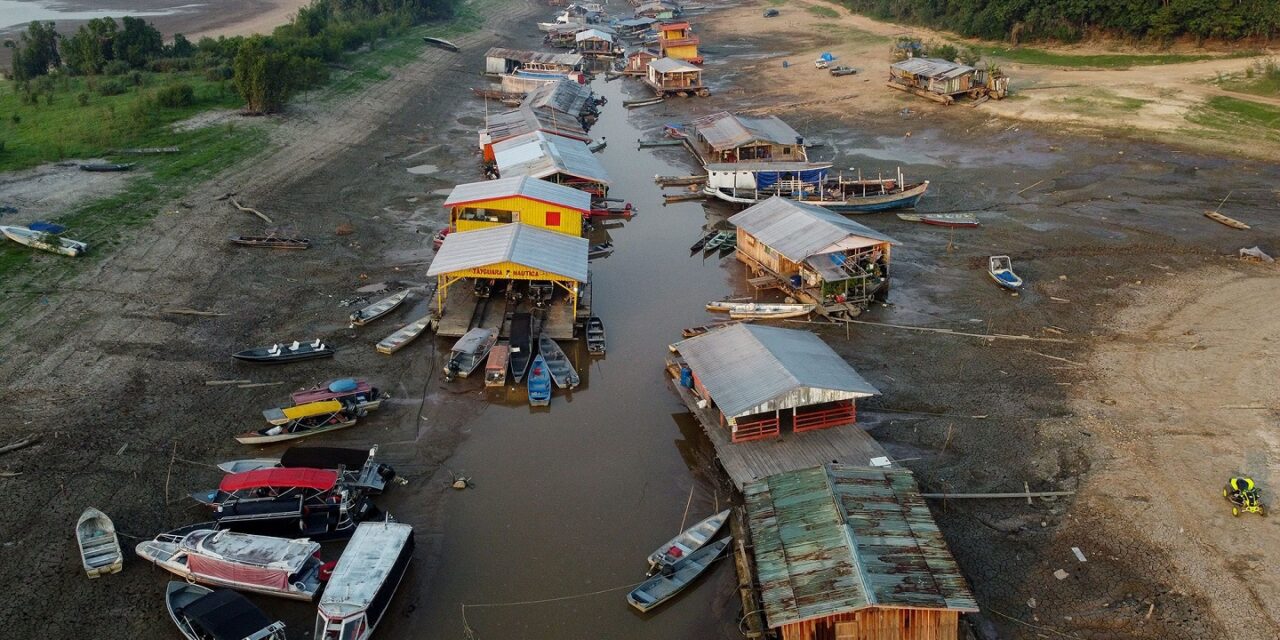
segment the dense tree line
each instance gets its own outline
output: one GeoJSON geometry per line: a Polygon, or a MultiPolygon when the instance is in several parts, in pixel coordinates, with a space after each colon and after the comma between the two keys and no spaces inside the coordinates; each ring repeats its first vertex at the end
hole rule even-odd
{"type": "Polygon", "coordinates": [[[1274,0],[839,0],[842,4],[854,11],[890,20],[916,23],[979,38],[1019,40],[1049,39],[1073,41],[1096,32],[1135,38],[1164,40],[1185,36],[1204,39],[1274,38],[1280,34],[1280,1],[1274,0]]]}
{"type": "Polygon", "coordinates": [[[126,17],[119,23],[110,17],[91,20],[69,37],[59,36],[52,23],[33,22],[17,41],[6,41],[5,46],[13,49],[12,76],[21,86],[50,73],[81,75],[118,75],[143,69],[159,72],[198,69],[214,80],[231,79],[252,114],[278,111],[293,92],[322,84],[329,77],[327,64],[339,61],[344,52],[375,44],[377,40],[424,21],[449,17],[460,0],[313,0],[309,6],[301,8],[291,22],[276,29],[270,36],[203,38],[195,45],[178,33],[168,45],[155,27],[139,18],[126,17]]]}

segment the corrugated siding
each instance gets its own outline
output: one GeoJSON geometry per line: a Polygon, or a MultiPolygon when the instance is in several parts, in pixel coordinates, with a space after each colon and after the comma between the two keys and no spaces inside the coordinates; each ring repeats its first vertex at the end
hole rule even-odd
{"type": "Polygon", "coordinates": [[[839,400],[848,400],[878,394],[877,390],[865,380],[845,361],[813,333],[758,325],[738,324],[682,341],[678,346],[679,352],[698,375],[721,411],[730,417],[839,400]]]}
{"type": "MultiPolygon", "coordinates": [[[[577,237],[582,235],[583,219],[586,215],[582,210],[556,205],[552,205],[525,197],[512,197],[478,201],[466,204],[464,208],[481,208],[493,210],[513,212],[517,214],[515,222],[566,234],[577,237]],[[558,212],[558,225],[552,226],[547,224],[547,212],[558,212]]],[[[486,228],[502,224],[510,224],[506,222],[493,222],[485,220],[470,220],[455,218],[456,231],[467,231],[486,228]]],[[[572,190],[587,196],[584,192],[572,190]]]]}
{"type": "Polygon", "coordinates": [[[818,206],[795,202],[775,195],[764,202],[752,206],[729,218],[730,223],[752,235],[760,242],[798,263],[835,243],[852,236],[856,236],[893,244],[898,243],[887,235],[818,206]]]}
{"type": "Polygon", "coordinates": [[[901,468],[884,469],[833,464],[771,476],[743,487],[765,613],[771,628],[848,613],[873,607],[963,611],[977,611],[976,602],[920,496],[910,471],[901,468]]]}
{"type": "Polygon", "coordinates": [[[526,175],[538,178],[544,178],[561,173],[581,179],[606,184],[610,183],[608,173],[595,155],[591,153],[587,145],[580,141],[539,132],[534,132],[502,141],[493,145],[495,159],[500,173],[503,177],[526,175]]]}
{"type": "Polygon", "coordinates": [[[541,110],[546,109],[558,111],[575,119],[581,114],[587,102],[593,95],[592,90],[587,86],[565,79],[545,83],[529,91],[521,105],[541,110]]]}
{"type": "Polygon", "coordinates": [[[584,59],[581,55],[568,53],[553,53],[493,47],[486,52],[486,59],[495,59],[503,61],[510,60],[522,63],[529,63],[534,62],[542,64],[562,66],[568,68],[575,68],[583,65],[584,59]]]}
{"type": "Polygon", "coordinates": [[[486,229],[449,234],[428,269],[427,276],[435,276],[509,262],[522,266],[551,273],[585,283],[588,275],[587,252],[589,243],[586,239],[517,223],[502,225],[486,229]]]}
{"type": "Polygon", "coordinates": [[[800,134],[776,116],[756,117],[738,116],[724,111],[693,120],[691,126],[716,150],[724,150],[733,149],[752,141],[759,141],[785,145],[794,145],[800,134]]]}
{"type": "Polygon", "coordinates": [[[954,77],[968,73],[976,72],[975,68],[940,59],[926,58],[910,58],[891,65],[891,68],[907,73],[931,78],[938,77],[954,77]]]}

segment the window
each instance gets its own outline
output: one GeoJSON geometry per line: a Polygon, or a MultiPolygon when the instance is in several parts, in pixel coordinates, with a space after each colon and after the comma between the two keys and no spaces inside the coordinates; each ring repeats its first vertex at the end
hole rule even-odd
{"type": "Polygon", "coordinates": [[[546,226],[551,227],[557,227],[561,225],[561,214],[557,211],[548,211],[546,214],[546,226]]]}
{"type": "Polygon", "coordinates": [[[783,147],[782,148],[782,155],[790,155],[791,153],[791,147],[787,147],[785,146],[783,147]]]}

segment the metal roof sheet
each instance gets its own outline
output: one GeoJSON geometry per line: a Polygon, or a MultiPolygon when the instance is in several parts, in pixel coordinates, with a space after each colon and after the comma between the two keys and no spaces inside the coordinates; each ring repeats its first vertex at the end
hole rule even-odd
{"type": "Polygon", "coordinates": [[[733,163],[709,163],[704,166],[709,171],[738,172],[753,172],[764,171],[769,172],[808,171],[832,168],[833,162],[796,162],[780,161],[776,162],[768,161],[759,162],[746,161],[733,163]]]}
{"type": "Polygon", "coordinates": [[[483,141],[486,137],[489,142],[503,140],[535,131],[546,131],[554,134],[586,141],[591,138],[574,117],[562,112],[557,119],[557,110],[536,110],[528,105],[516,109],[489,116],[486,127],[481,131],[483,141]]]}
{"type": "Polygon", "coordinates": [[[916,75],[922,75],[928,77],[954,77],[976,71],[975,68],[940,59],[928,58],[911,58],[892,64],[893,68],[916,75]]]}
{"type": "Polygon", "coordinates": [[[977,604],[920,494],[909,469],[874,468],[832,464],[776,475],[744,485],[743,491],[764,609],[770,627],[878,606],[978,611],[977,604]]]}
{"type": "Polygon", "coordinates": [[[451,233],[447,236],[428,269],[427,276],[433,276],[506,262],[510,262],[585,283],[588,276],[588,239],[518,223],[511,223],[477,230],[451,233]]]}
{"type": "Polygon", "coordinates": [[[679,342],[676,347],[725,416],[734,417],[812,404],[877,395],[879,391],[865,380],[842,358],[814,333],[757,325],[740,324],[727,327],[679,342]]]}
{"type": "Polygon", "coordinates": [[[500,175],[507,177],[518,175],[528,175],[538,178],[544,178],[561,173],[585,180],[609,184],[609,176],[600,161],[583,142],[538,131],[515,137],[493,145],[495,161],[500,175]]]}
{"type": "Polygon", "coordinates": [[[591,195],[583,191],[528,176],[515,176],[500,179],[456,185],[443,205],[449,207],[480,201],[513,197],[522,197],[583,212],[589,212],[591,207],[591,195]]]}
{"type": "Polygon", "coordinates": [[[715,150],[726,150],[736,148],[751,141],[760,141],[778,144],[795,144],[800,137],[796,131],[776,116],[755,117],[739,116],[724,111],[692,120],[691,125],[715,150]]]}
{"type": "Polygon", "coordinates": [[[542,64],[557,65],[573,68],[579,68],[585,60],[582,55],[574,53],[552,53],[536,51],[520,50],[498,47],[493,47],[486,52],[486,58],[500,58],[506,60],[513,60],[523,63],[529,63],[534,62],[542,64]]]}
{"type": "Polygon", "coordinates": [[[656,19],[648,17],[638,17],[619,21],[616,25],[623,27],[633,27],[648,26],[658,21],[656,19]]]}
{"type": "Polygon", "coordinates": [[[581,115],[587,102],[592,98],[593,93],[590,87],[564,78],[556,82],[545,83],[529,91],[522,102],[522,106],[537,110],[544,110],[549,109],[558,111],[571,117],[577,126],[576,118],[581,115]]]}
{"type": "Polygon", "coordinates": [[[575,37],[575,41],[580,42],[591,39],[602,40],[613,43],[614,39],[612,35],[596,27],[593,27],[576,33],[575,37]]]}
{"type": "Polygon", "coordinates": [[[413,528],[409,524],[390,522],[360,522],[335,567],[317,607],[324,614],[335,617],[347,616],[369,607],[387,580],[406,545],[412,544],[413,528]]]}
{"type": "Polygon", "coordinates": [[[659,73],[692,72],[699,72],[703,69],[683,61],[670,58],[662,58],[651,61],[649,67],[659,73]]]}
{"type": "Polygon", "coordinates": [[[730,223],[744,230],[760,242],[795,262],[800,262],[840,241],[852,236],[862,237],[892,244],[898,244],[891,237],[821,207],[775,196],[763,202],[752,206],[729,218],[730,223]]]}

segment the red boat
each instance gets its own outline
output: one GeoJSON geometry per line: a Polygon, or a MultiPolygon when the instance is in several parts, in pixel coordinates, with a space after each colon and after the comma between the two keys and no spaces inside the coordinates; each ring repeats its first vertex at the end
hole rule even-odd
{"type": "Polygon", "coordinates": [[[338,471],[325,469],[272,467],[225,475],[217,490],[196,491],[190,494],[195,500],[213,508],[217,528],[267,535],[303,536],[318,540],[350,537],[359,521],[376,513],[376,509],[366,493],[339,481],[341,475],[338,471]]]}
{"type": "Polygon", "coordinates": [[[623,217],[630,218],[635,212],[632,203],[625,203],[625,205],[618,207],[597,207],[593,205],[589,215],[590,218],[623,217]]]}
{"type": "Polygon", "coordinates": [[[441,247],[447,235],[449,235],[453,230],[449,227],[445,227],[436,234],[433,238],[433,248],[438,251],[441,247]]]}

